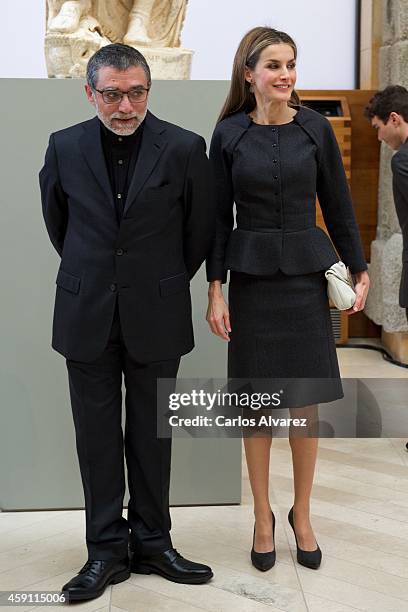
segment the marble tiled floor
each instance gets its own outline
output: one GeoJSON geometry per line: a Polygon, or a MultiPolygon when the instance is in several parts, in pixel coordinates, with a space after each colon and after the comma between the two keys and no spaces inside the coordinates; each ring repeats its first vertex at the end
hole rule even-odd
{"type": "MultiPolygon", "coordinates": [[[[75,604],[75,609],[92,611],[189,612],[204,610],[214,612],[356,612],[408,612],[408,454],[405,450],[405,439],[321,439],[312,503],[313,526],[324,557],[318,572],[297,565],[294,537],[286,517],[292,502],[291,456],[288,440],[274,439],[271,457],[271,503],[277,518],[276,535],[277,561],[275,567],[263,575],[251,566],[249,555],[251,545],[253,518],[247,470],[243,461],[243,496],[241,506],[171,508],[174,545],[187,557],[210,564],[216,576],[207,585],[189,586],[172,583],[157,576],[132,575],[128,581],[107,589],[102,597],[84,604],[75,604]]],[[[0,513],[0,590],[58,590],[84,563],[87,554],[83,543],[84,515],[83,511],[0,513]]],[[[357,349],[340,349],[338,353],[343,376],[390,378],[408,377],[408,371],[385,362],[379,353],[357,349]]],[[[26,606],[18,610],[38,610],[44,608],[26,606]]],[[[48,605],[44,610],[54,610],[48,605]]]]}

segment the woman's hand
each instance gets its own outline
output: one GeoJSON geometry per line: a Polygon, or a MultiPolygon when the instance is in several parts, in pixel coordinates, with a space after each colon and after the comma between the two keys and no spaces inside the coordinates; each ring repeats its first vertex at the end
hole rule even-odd
{"type": "Polygon", "coordinates": [[[355,284],[354,289],[356,293],[356,299],[353,307],[345,311],[348,314],[354,314],[364,309],[365,304],[369,288],[370,282],[369,277],[367,271],[363,271],[357,273],[353,275],[353,279],[355,284]]]}
{"type": "Polygon", "coordinates": [[[231,341],[228,334],[231,330],[229,314],[229,309],[222,293],[221,282],[219,281],[212,281],[209,286],[209,293],[208,291],[209,300],[206,319],[212,332],[221,338],[227,341],[231,341]]]}

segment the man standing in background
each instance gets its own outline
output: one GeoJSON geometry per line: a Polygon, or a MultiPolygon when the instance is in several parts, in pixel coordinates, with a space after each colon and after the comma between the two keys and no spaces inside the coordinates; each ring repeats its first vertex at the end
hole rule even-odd
{"type": "Polygon", "coordinates": [[[406,309],[407,319],[408,321],[408,91],[405,87],[398,85],[392,85],[376,93],[369,103],[365,110],[365,116],[371,120],[371,124],[377,131],[379,140],[384,142],[396,152],[391,159],[391,165],[393,177],[393,193],[396,211],[402,233],[403,242],[402,265],[402,274],[400,286],[399,299],[400,306],[406,309]]]}

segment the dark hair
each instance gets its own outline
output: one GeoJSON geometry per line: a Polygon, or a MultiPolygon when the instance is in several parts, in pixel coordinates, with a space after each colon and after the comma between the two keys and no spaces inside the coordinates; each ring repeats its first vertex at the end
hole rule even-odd
{"type": "MultiPolygon", "coordinates": [[[[247,32],[239,44],[234,59],[230,89],[217,122],[236,112],[243,111],[250,113],[256,106],[256,100],[254,95],[250,90],[250,86],[245,77],[245,68],[254,69],[264,48],[270,45],[283,44],[287,44],[293,48],[295,60],[297,56],[297,48],[293,39],[287,34],[269,27],[256,27],[247,32]]],[[[300,100],[294,89],[288,105],[300,105],[300,100]]]]}
{"type": "Polygon", "coordinates": [[[408,122],[408,91],[405,87],[398,85],[391,85],[376,93],[370,100],[364,111],[364,116],[371,119],[376,115],[383,123],[387,123],[391,112],[397,113],[403,117],[404,121],[408,122]]]}
{"type": "Polygon", "coordinates": [[[88,62],[87,67],[86,76],[88,85],[94,90],[97,83],[99,69],[104,66],[108,66],[124,71],[134,66],[141,66],[146,74],[148,88],[151,84],[151,76],[150,69],[144,56],[136,49],[127,45],[117,43],[104,46],[91,56],[88,62]]]}

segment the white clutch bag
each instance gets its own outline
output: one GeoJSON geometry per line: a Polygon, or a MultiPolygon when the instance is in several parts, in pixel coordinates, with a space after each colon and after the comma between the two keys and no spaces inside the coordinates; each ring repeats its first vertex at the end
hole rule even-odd
{"type": "Polygon", "coordinates": [[[339,261],[331,266],[325,273],[328,285],[327,286],[327,290],[328,296],[337,309],[342,310],[347,310],[353,306],[356,299],[356,294],[353,287],[353,283],[351,277],[347,268],[343,262],[339,261]]]}

